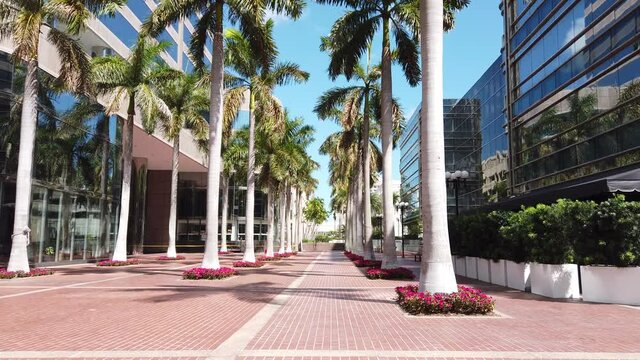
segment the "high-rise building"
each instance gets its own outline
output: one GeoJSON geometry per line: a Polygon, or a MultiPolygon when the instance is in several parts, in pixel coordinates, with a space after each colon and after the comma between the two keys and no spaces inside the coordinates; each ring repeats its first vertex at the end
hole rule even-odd
{"type": "MultiPolygon", "coordinates": [[[[496,207],[516,208],[523,204],[552,201],[561,197],[584,198],[603,198],[616,191],[627,192],[630,197],[637,197],[636,189],[640,188],[640,52],[640,0],[612,1],[578,0],[571,1],[549,0],[503,0],[501,4],[506,30],[503,53],[460,100],[445,100],[445,158],[447,171],[468,171],[470,176],[459,188],[458,201],[462,212],[492,204],[496,207]]],[[[415,210],[407,219],[417,218],[419,209],[419,119],[419,108],[409,122],[401,143],[402,156],[401,165],[403,196],[415,210]]],[[[456,195],[451,186],[448,191],[449,214],[455,213],[456,195]]]]}
{"type": "MultiPolygon", "coordinates": [[[[31,244],[28,248],[30,262],[37,264],[90,260],[107,257],[112,252],[117,233],[121,185],[121,128],[126,109],[111,116],[93,113],[80,117],[71,117],[78,104],[89,100],[78,94],[42,90],[34,156],[31,219],[31,244]]],[[[130,252],[165,252],[168,240],[169,203],[172,144],[158,131],[148,135],[137,116],[134,121],[133,148],[134,163],[128,246],[130,252]]],[[[10,59],[14,46],[9,40],[0,43],[0,263],[7,260],[11,247],[19,134],[21,82],[24,66],[10,59]]],[[[202,250],[206,207],[206,159],[189,130],[181,133],[177,239],[178,251],[202,250]]],[[[131,0],[113,16],[90,19],[87,29],[79,37],[79,43],[90,57],[116,55],[127,57],[138,36],[142,23],[157,6],[153,0],[131,0]]],[[[167,27],[156,39],[171,44],[161,56],[166,65],[191,72],[193,63],[189,56],[188,45],[197,19],[193,17],[167,27]]],[[[228,231],[234,240],[243,239],[244,227],[243,187],[241,179],[234,179],[230,193],[230,222],[228,231]]],[[[57,53],[42,33],[39,64],[41,78],[57,78],[60,62],[57,53]]],[[[265,205],[263,194],[256,193],[256,217],[263,217],[265,205]]],[[[259,218],[256,222],[256,240],[263,239],[267,228],[259,218]]],[[[211,53],[206,49],[204,63],[210,65],[211,53]]],[[[208,48],[211,49],[211,39],[207,39],[208,48]]]]}

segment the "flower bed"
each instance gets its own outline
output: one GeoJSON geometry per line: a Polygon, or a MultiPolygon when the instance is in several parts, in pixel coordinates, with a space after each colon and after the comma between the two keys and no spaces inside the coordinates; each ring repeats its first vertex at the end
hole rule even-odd
{"type": "Polygon", "coordinates": [[[218,251],[219,256],[220,255],[224,255],[229,254],[231,253],[228,251],[218,251]]]}
{"type": "Polygon", "coordinates": [[[380,268],[382,263],[381,261],[375,260],[371,260],[360,259],[353,261],[353,262],[356,267],[365,267],[380,268]]]}
{"type": "Polygon", "coordinates": [[[414,285],[398,287],[395,289],[397,296],[396,301],[403,310],[412,315],[425,314],[452,314],[475,315],[482,315],[491,313],[495,307],[495,300],[491,297],[485,294],[480,290],[464,286],[458,286],[458,292],[450,294],[438,294],[422,293],[418,292],[418,287],[414,285]]]}
{"type": "Polygon", "coordinates": [[[45,268],[36,268],[30,269],[29,273],[20,271],[13,272],[15,271],[8,271],[4,268],[0,268],[0,279],[23,278],[28,277],[32,277],[50,275],[54,274],[53,270],[45,268]]]}
{"type": "Polygon", "coordinates": [[[388,269],[372,268],[368,269],[366,273],[366,277],[370,279],[403,279],[412,280],[415,276],[413,272],[409,269],[402,267],[388,269]]]}
{"type": "Polygon", "coordinates": [[[274,256],[270,257],[266,256],[258,256],[256,259],[257,261],[262,262],[269,262],[280,261],[281,259],[282,258],[278,255],[280,254],[275,253],[274,256]]]}
{"type": "Polygon", "coordinates": [[[218,269],[194,268],[187,270],[183,272],[183,279],[192,280],[217,280],[227,278],[237,274],[237,272],[234,268],[222,267],[218,269]]]}
{"type": "Polygon", "coordinates": [[[291,257],[297,255],[297,252],[284,252],[286,253],[278,254],[278,257],[282,258],[286,258],[291,257]]]}
{"type": "Polygon", "coordinates": [[[363,260],[365,259],[361,256],[353,253],[349,251],[345,251],[344,254],[344,255],[352,261],[363,260]]]}
{"type": "Polygon", "coordinates": [[[177,257],[160,256],[157,260],[165,261],[178,260],[184,260],[186,259],[185,256],[179,255],[175,256],[177,257]]]}
{"type": "Polygon", "coordinates": [[[259,261],[252,262],[242,261],[237,261],[233,262],[233,267],[253,268],[256,268],[261,267],[265,265],[263,262],[259,261]]]}
{"type": "Polygon", "coordinates": [[[128,259],[124,261],[114,260],[106,260],[96,263],[97,266],[102,267],[116,267],[123,266],[136,265],[140,263],[140,259],[128,259]]]}

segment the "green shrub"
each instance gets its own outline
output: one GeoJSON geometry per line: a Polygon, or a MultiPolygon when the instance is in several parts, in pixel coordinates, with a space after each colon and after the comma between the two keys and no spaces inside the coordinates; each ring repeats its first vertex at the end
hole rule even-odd
{"type": "Polygon", "coordinates": [[[550,205],[539,204],[533,207],[524,207],[518,212],[504,212],[478,213],[452,218],[449,224],[451,247],[454,254],[464,256],[473,256],[494,259],[505,259],[517,262],[535,262],[551,264],[573,263],[584,264],[599,264],[621,266],[640,266],[640,202],[626,202],[623,195],[618,195],[599,204],[592,201],[581,201],[561,199],[550,205]]]}

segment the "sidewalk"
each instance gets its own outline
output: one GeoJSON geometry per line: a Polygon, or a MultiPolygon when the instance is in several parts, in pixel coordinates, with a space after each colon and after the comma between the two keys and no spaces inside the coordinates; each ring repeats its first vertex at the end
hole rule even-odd
{"type": "MultiPolygon", "coordinates": [[[[180,278],[181,271],[198,263],[199,257],[189,256],[186,262],[160,263],[147,256],[141,265],[125,268],[104,269],[89,265],[61,268],[53,276],[0,282],[0,358],[143,358],[282,359],[286,358],[325,359],[332,358],[383,359],[640,359],[640,309],[620,306],[556,301],[495,286],[460,281],[483,289],[496,298],[498,317],[413,317],[405,315],[393,302],[394,288],[408,281],[370,281],[339,252],[305,253],[261,269],[241,270],[240,276],[224,281],[185,281],[180,278]]],[[[225,255],[223,264],[228,266],[241,255],[225,255]]],[[[403,264],[417,269],[418,264],[407,258],[403,264]]]]}

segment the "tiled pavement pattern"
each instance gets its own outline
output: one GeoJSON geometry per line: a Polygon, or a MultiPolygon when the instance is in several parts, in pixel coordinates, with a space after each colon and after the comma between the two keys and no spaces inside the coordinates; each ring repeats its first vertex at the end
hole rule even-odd
{"type": "MultiPolygon", "coordinates": [[[[640,359],[640,309],[621,306],[552,301],[533,295],[475,283],[497,298],[499,317],[409,317],[402,313],[392,301],[394,287],[407,282],[369,280],[339,252],[305,253],[260,269],[241,270],[241,275],[225,281],[185,281],[180,278],[181,271],[198,263],[199,257],[191,255],[184,261],[161,263],[146,255],[141,265],[123,268],[97,268],[91,264],[58,268],[54,276],[0,282],[0,358],[44,358],[237,359],[256,360],[279,359],[614,359],[640,359]]],[[[223,265],[228,265],[240,255],[224,255],[223,265]]],[[[407,259],[403,264],[417,268],[417,264],[407,259]]]]}

